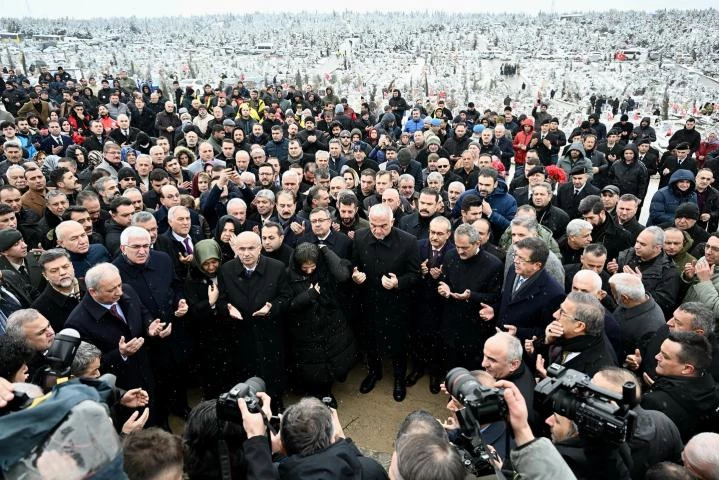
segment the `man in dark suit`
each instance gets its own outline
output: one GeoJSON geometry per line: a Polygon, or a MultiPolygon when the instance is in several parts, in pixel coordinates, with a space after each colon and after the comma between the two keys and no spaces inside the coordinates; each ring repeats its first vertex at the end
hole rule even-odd
{"type": "Polygon", "coordinates": [[[182,286],[175,275],[171,259],[165,252],[152,250],[150,233],[140,226],[130,226],[123,231],[120,241],[121,254],[113,262],[120,272],[124,284],[131,286],[137,293],[141,301],[152,317],[173,325],[173,335],[166,341],[150,352],[151,359],[157,384],[156,395],[160,408],[159,415],[166,416],[168,406],[173,413],[185,418],[189,412],[183,371],[186,371],[190,348],[190,341],[181,319],[188,312],[188,306],[180,291],[182,286]]]}
{"type": "Polygon", "coordinates": [[[48,122],[49,134],[42,140],[40,145],[42,150],[48,155],[57,155],[64,158],[67,149],[70,145],[74,145],[72,139],[68,136],[61,133],[60,124],[56,121],[52,120],[48,122]]]}
{"type": "Polygon", "coordinates": [[[545,365],[556,363],[566,367],[592,376],[604,367],[617,366],[611,346],[607,341],[604,332],[604,322],[605,312],[598,299],[591,294],[580,292],[571,292],[554,313],[553,320],[546,329],[545,342],[545,347],[542,352],[544,361],[537,361],[537,369],[540,376],[545,378],[546,372],[545,365]]]}
{"type": "Polygon", "coordinates": [[[123,114],[119,114],[117,120],[117,127],[109,132],[109,137],[121,146],[131,145],[135,141],[140,130],[137,128],[130,126],[130,120],[128,116],[123,114]]]}
{"type": "Polygon", "coordinates": [[[419,240],[425,239],[429,238],[430,224],[437,214],[441,199],[440,195],[436,190],[429,188],[425,188],[420,192],[417,205],[417,211],[403,216],[399,222],[398,228],[412,235],[419,240]]]}
{"type": "Polygon", "coordinates": [[[363,313],[366,323],[366,344],[369,373],[360,386],[360,393],[369,393],[382,377],[381,350],[388,349],[393,359],[394,381],[393,398],[399,402],[406,397],[406,374],[407,362],[406,357],[408,322],[412,289],[420,279],[420,266],[419,251],[416,238],[392,226],[394,219],[391,209],[386,205],[375,205],[370,208],[369,216],[370,228],[356,231],[353,249],[353,262],[355,266],[352,278],[355,283],[361,286],[363,313]]]}
{"type": "Polygon", "coordinates": [[[437,216],[429,223],[429,237],[418,241],[420,260],[421,279],[416,288],[414,297],[416,301],[412,303],[412,308],[409,349],[413,370],[406,376],[406,387],[412,387],[428,370],[431,393],[439,393],[443,365],[441,343],[439,338],[444,300],[437,295],[438,282],[441,277],[445,255],[455,248],[451,242],[452,228],[451,222],[445,217],[437,216]]]}
{"type": "Polygon", "coordinates": [[[659,169],[660,178],[659,189],[669,184],[672,174],[677,170],[681,169],[691,171],[695,176],[698,170],[696,160],[690,154],[691,150],[689,144],[685,142],[681,142],[676,145],[673,150],[667,150],[661,157],[659,169]]]}
{"type": "Polygon", "coordinates": [[[556,206],[568,214],[570,220],[576,218],[581,218],[578,208],[581,200],[590,195],[599,195],[599,189],[588,182],[588,173],[583,166],[575,166],[571,171],[571,183],[566,183],[560,186],[557,192],[556,201],[556,206]]]}
{"type": "Polygon", "coordinates": [[[285,373],[282,316],[292,296],[287,277],[284,264],[276,260],[261,256],[261,238],[253,232],[241,232],[231,244],[238,257],[222,265],[218,276],[220,296],[216,309],[217,315],[230,319],[228,334],[234,335],[237,340],[237,350],[227,353],[233,358],[228,358],[227,383],[230,387],[237,382],[252,376],[258,376],[265,380],[268,392],[273,400],[274,407],[281,407],[281,397],[286,381],[285,373]]]}
{"type": "Polygon", "coordinates": [[[117,375],[117,386],[124,389],[142,388],[150,394],[150,425],[166,425],[167,419],[158,417],[154,412],[154,380],[147,347],[143,345],[148,337],[156,337],[161,340],[168,337],[172,331],[172,324],[161,323],[159,319],[153,320],[150,314],[144,306],[133,288],[123,284],[118,270],[114,265],[103,263],[90,268],[85,276],[88,292],[68,318],[64,328],[74,328],[80,333],[81,339],[96,346],[102,352],[101,371],[117,375]]]}
{"type": "Polygon", "coordinates": [[[178,205],[170,208],[167,212],[167,220],[170,228],[162,235],[169,239],[171,243],[157,244],[158,250],[162,250],[169,255],[173,262],[176,276],[183,281],[187,276],[189,271],[189,267],[193,259],[194,249],[194,244],[202,240],[202,237],[192,223],[192,218],[190,210],[183,206],[178,205]]]}
{"type": "Polygon", "coordinates": [[[325,245],[342,259],[352,260],[352,241],[345,234],[335,231],[331,228],[332,222],[332,218],[327,208],[314,208],[309,215],[312,232],[305,234],[297,240],[297,245],[306,242],[313,243],[319,245],[325,245]]]}
{"type": "Polygon", "coordinates": [[[485,321],[495,321],[496,325],[515,335],[521,340],[530,339],[534,336],[543,336],[545,327],[552,321],[554,313],[565,296],[563,287],[558,284],[544,268],[549,254],[548,248],[543,240],[531,236],[515,243],[514,268],[510,268],[505,279],[497,315],[493,307],[483,302],[479,317],[485,321]]]}
{"type": "Polygon", "coordinates": [[[90,121],[90,131],[93,133],[87,137],[83,143],[83,147],[89,152],[94,151],[102,152],[104,147],[104,143],[109,139],[104,133],[104,128],[101,122],[97,120],[90,121]]]}
{"type": "Polygon", "coordinates": [[[446,254],[442,270],[444,274],[438,285],[437,293],[444,298],[442,326],[442,333],[446,347],[446,369],[461,365],[470,370],[481,369],[484,341],[495,332],[493,327],[484,322],[477,322],[477,312],[483,304],[494,304],[499,300],[503,273],[503,263],[493,255],[480,248],[480,238],[475,228],[469,224],[463,224],[456,228],[454,235],[455,250],[446,254]]]}
{"type": "Polygon", "coordinates": [[[32,308],[36,309],[46,317],[56,331],[62,330],[68,317],[77,305],[85,292],[84,283],[79,282],[75,275],[69,253],[62,248],[46,250],[40,257],[38,262],[48,283],[44,290],[32,303],[32,308]]]}

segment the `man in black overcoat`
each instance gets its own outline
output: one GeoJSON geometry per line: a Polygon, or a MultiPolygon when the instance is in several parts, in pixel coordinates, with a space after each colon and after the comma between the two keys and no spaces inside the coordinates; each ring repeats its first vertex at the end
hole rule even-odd
{"type": "Polygon", "coordinates": [[[283,263],[261,255],[261,238],[253,232],[242,232],[230,242],[238,257],[222,265],[218,278],[220,296],[217,306],[217,314],[229,316],[237,325],[236,329],[237,347],[233,364],[239,366],[237,370],[228,372],[236,377],[229,383],[233,385],[253,376],[259,376],[266,382],[267,392],[273,398],[274,407],[281,408],[281,396],[286,384],[284,333],[282,318],[291,298],[291,292],[283,263]]]}
{"type": "Polygon", "coordinates": [[[371,207],[369,212],[370,228],[360,230],[355,233],[353,252],[353,281],[360,286],[362,302],[361,306],[365,322],[366,344],[369,373],[360,386],[360,393],[368,393],[382,377],[382,354],[385,350],[392,356],[395,382],[393,396],[396,401],[401,401],[406,397],[407,339],[412,288],[420,281],[420,269],[419,250],[416,239],[411,235],[393,227],[394,218],[391,209],[382,203],[371,207]]]}
{"type": "Polygon", "coordinates": [[[172,325],[161,323],[159,319],[154,320],[142,303],[134,289],[128,285],[123,285],[119,272],[113,264],[101,263],[88,270],[85,279],[88,292],[68,317],[65,328],[74,328],[79,332],[82,340],[92,344],[102,351],[100,371],[117,375],[117,386],[124,389],[142,388],[150,394],[150,415],[149,424],[166,426],[166,418],[158,418],[154,402],[154,380],[148,352],[150,345],[144,345],[148,338],[157,337],[160,342],[172,333],[172,325]]]}
{"type": "Polygon", "coordinates": [[[472,370],[482,368],[483,346],[486,339],[495,333],[494,325],[479,321],[478,314],[483,304],[495,304],[500,298],[504,265],[497,257],[481,249],[479,235],[472,225],[464,224],[457,227],[454,233],[455,250],[448,253],[445,257],[443,267],[443,276],[440,280],[437,292],[444,300],[442,329],[446,350],[447,370],[459,366],[472,370]]]}
{"type": "Polygon", "coordinates": [[[121,254],[112,262],[120,272],[123,282],[133,288],[152,317],[173,325],[173,335],[165,342],[152,349],[150,356],[156,379],[156,396],[161,405],[162,415],[168,407],[173,414],[186,418],[190,410],[187,399],[185,378],[190,354],[190,341],[182,318],[188,312],[188,305],[182,297],[181,286],[175,275],[172,261],[166,253],[151,249],[151,237],[148,231],[138,226],[130,226],[123,231],[120,241],[121,254]]]}

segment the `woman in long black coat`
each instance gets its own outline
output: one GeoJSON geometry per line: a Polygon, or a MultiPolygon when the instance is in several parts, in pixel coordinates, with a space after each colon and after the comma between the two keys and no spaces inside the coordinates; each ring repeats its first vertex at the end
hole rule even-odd
{"type": "Polygon", "coordinates": [[[286,323],[288,336],[290,356],[289,366],[296,387],[312,395],[319,397],[329,396],[333,398],[331,390],[335,380],[344,381],[355,360],[356,352],[353,336],[340,304],[339,286],[350,278],[352,267],[324,245],[320,247],[314,244],[302,243],[296,247],[288,269],[288,275],[293,295],[286,323]]]}
{"type": "Polygon", "coordinates": [[[217,276],[222,260],[222,253],[218,244],[214,240],[206,239],[195,244],[193,265],[184,286],[186,300],[189,307],[188,322],[190,332],[195,342],[196,359],[199,365],[199,374],[202,393],[205,400],[216,398],[243,379],[236,379],[232,374],[233,366],[231,362],[233,358],[231,342],[234,336],[231,330],[234,323],[217,315],[212,307],[217,301],[219,295],[217,276]]]}

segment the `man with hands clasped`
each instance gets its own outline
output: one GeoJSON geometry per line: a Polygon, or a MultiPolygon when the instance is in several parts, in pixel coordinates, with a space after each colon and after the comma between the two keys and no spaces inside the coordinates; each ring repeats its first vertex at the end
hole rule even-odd
{"type": "Polygon", "coordinates": [[[395,379],[393,397],[398,402],[403,400],[406,394],[407,338],[412,288],[420,281],[420,261],[417,240],[411,235],[393,227],[394,217],[392,211],[387,205],[378,204],[371,207],[369,213],[370,228],[357,231],[354,238],[353,255],[354,270],[351,278],[360,288],[362,314],[365,324],[365,336],[369,373],[360,386],[360,393],[369,393],[382,377],[382,353],[387,350],[392,358],[395,379]]]}

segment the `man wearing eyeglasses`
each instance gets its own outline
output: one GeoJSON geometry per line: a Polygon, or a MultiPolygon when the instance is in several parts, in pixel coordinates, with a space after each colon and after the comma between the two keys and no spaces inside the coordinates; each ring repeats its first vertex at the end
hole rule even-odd
{"type": "Polygon", "coordinates": [[[513,268],[509,268],[506,274],[498,310],[488,304],[482,303],[479,312],[480,319],[484,321],[495,321],[497,327],[503,328],[523,341],[543,334],[546,327],[551,321],[553,313],[565,297],[563,288],[550,274],[545,267],[550,252],[545,242],[538,237],[526,237],[514,244],[513,268]]]}
{"type": "Polygon", "coordinates": [[[333,220],[329,209],[324,207],[313,208],[309,215],[312,232],[304,235],[297,240],[297,244],[305,242],[313,243],[319,246],[325,245],[342,259],[351,260],[352,256],[352,241],[343,233],[331,229],[333,220]]]}
{"type": "MultiPolygon", "coordinates": [[[[158,409],[171,409],[182,417],[188,409],[186,391],[179,366],[186,360],[181,341],[185,338],[181,321],[177,320],[187,314],[188,306],[180,291],[181,284],[175,275],[172,261],[167,253],[152,249],[150,234],[143,227],[129,226],[122,232],[120,249],[122,254],[115,259],[113,263],[119,270],[123,283],[132,287],[137,294],[143,306],[149,311],[153,318],[172,327],[172,335],[164,342],[154,344],[150,355],[157,384],[156,403],[158,409]]],[[[166,418],[167,411],[157,413],[162,418],[166,418]]]]}
{"type": "Polygon", "coordinates": [[[597,298],[593,295],[581,292],[571,292],[554,313],[553,320],[545,329],[545,348],[541,348],[536,361],[537,372],[542,378],[546,377],[546,365],[556,363],[592,376],[603,368],[616,365],[611,346],[606,340],[604,333],[604,309],[597,298]]]}

